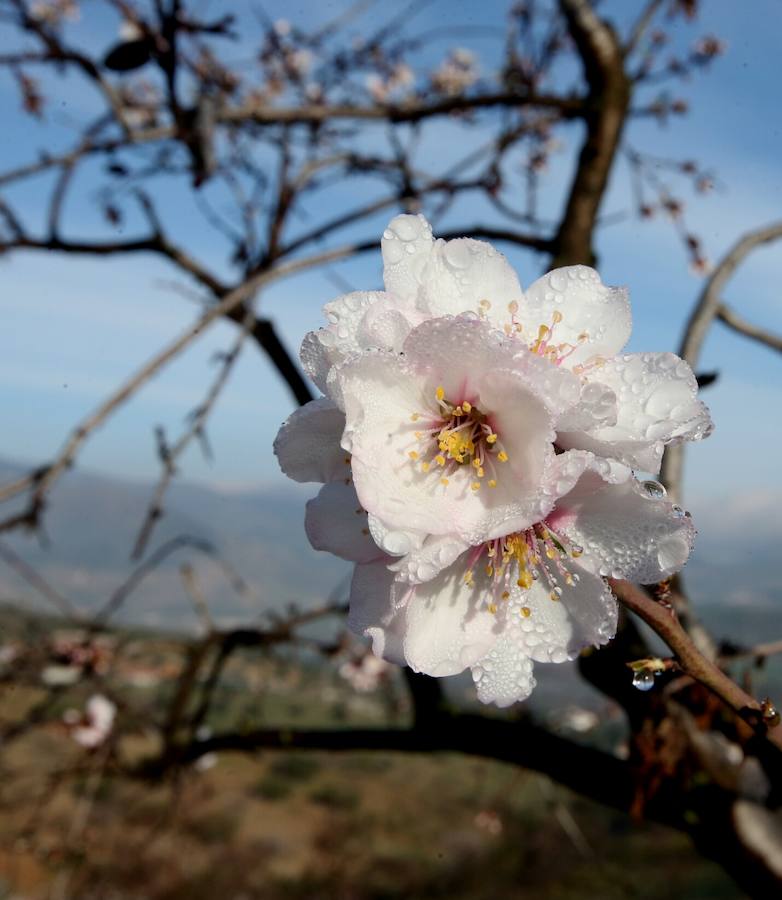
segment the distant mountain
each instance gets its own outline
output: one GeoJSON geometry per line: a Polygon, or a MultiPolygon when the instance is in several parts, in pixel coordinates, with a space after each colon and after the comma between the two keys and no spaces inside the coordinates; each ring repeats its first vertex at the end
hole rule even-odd
{"type": "MultiPolygon", "coordinates": [[[[154,533],[148,552],[183,534],[208,541],[253,589],[254,595],[237,596],[216,564],[191,549],[181,549],[147,577],[128,601],[121,617],[126,621],[182,626],[192,622],[192,609],[181,584],[178,568],[185,559],[193,562],[215,615],[220,619],[246,621],[269,609],[279,609],[291,603],[307,606],[322,599],[349,574],[349,565],[310,548],[303,529],[304,501],[316,492],[317,485],[253,491],[238,495],[176,481],[165,498],[165,513],[154,533]]],[[[153,486],[76,471],[67,474],[53,491],[45,518],[46,542],[16,532],[3,539],[53,585],[77,604],[98,607],[134,568],[128,557],[152,496],[153,486]]],[[[0,562],[0,600],[23,600],[26,605],[39,605],[34,591],[0,562]]],[[[0,460],[0,479],[5,481],[24,473],[25,467],[0,460]]]]}
{"type": "MultiPolygon", "coordinates": [[[[254,595],[237,596],[215,564],[185,548],[148,576],[123,609],[123,620],[154,625],[184,627],[193,621],[191,606],[183,590],[178,569],[185,559],[193,561],[215,615],[218,619],[247,621],[265,610],[279,609],[292,602],[304,606],[321,600],[349,574],[349,565],[310,548],[303,531],[304,501],[317,491],[317,486],[290,486],[232,494],[176,480],[166,497],[165,514],[155,532],[150,551],[172,538],[184,534],[208,540],[254,589],[254,595]]],[[[36,538],[17,534],[7,535],[3,539],[61,591],[79,604],[101,604],[133,568],[128,556],[154,487],[78,471],[67,474],[53,491],[45,520],[48,543],[43,546],[36,538]]],[[[779,564],[779,549],[782,538],[782,504],[769,497],[719,501],[695,512],[700,529],[695,554],[684,572],[688,589],[706,614],[709,607],[733,611],[734,631],[751,640],[745,629],[760,619],[743,613],[750,609],[782,610],[782,568],[779,564]]],[[[21,600],[31,606],[36,593],[0,562],[0,600],[21,600]]],[[[27,471],[22,465],[0,461],[0,480],[5,481],[27,471]]],[[[753,639],[768,639],[762,629],[753,639]]]]}

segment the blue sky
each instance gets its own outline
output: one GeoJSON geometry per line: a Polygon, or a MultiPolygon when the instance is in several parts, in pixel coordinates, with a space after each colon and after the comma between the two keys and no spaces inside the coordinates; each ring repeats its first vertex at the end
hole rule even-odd
{"type": "MultiPolygon", "coordinates": [[[[41,462],[55,453],[71,427],[152,353],[186,327],[196,314],[194,303],[171,288],[172,270],[152,257],[100,260],[22,254],[1,259],[3,322],[0,359],[0,400],[4,418],[0,455],[22,461],[41,462]]],[[[689,99],[692,112],[663,129],[651,121],[634,126],[632,142],[661,156],[692,157],[718,174],[720,189],[703,198],[685,191],[688,219],[714,259],[744,231],[782,217],[782,128],[778,110],[780,7],[774,0],[755,0],[751,17],[735,3],[706,0],[699,24],[679,29],[684,44],[707,31],[726,39],[729,50],[710,71],[673,90],[689,99]]],[[[781,491],[775,448],[779,446],[782,358],[717,326],[708,341],[701,369],[719,369],[720,383],[703,395],[712,408],[717,427],[714,436],[688,453],[687,498],[693,508],[720,497],[781,491]]],[[[701,281],[689,272],[687,262],[669,224],[624,218],[599,233],[600,270],[605,282],[629,285],[636,319],[630,350],[673,349],[701,281]]],[[[184,462],[184,478],[229,487],[284,484],[270,451],[274,433],[291,408],[289,394],[260,353],[248,346],[208,429],[217,459],[208,465],[195,450],[184,462]]],[[[78,465],[141,481],[157,473],[152,428],[161,423],[175,435],[187,411],[199,402],[211,379],[210,357],[233,342],[235,329],[221,322],[123,409],[87,444],[78,465]]],[[[0,149],[0,167],[23,161],[35,147],[55,148],[70,137],[69,120],[93,108],[90,96],[66,91],[42,128],[20,116],[14,84],[0,78],[0,113],[8,131],[0,149]]],[[[275,285],[259,300],[263,313],[274,317],[289,348],[296,349],[306,331],[320,324],[320,307],[338,292],[323,273],[311,273],[275,285]]],[[[726,298],[751,320],[782,332],[781,245],[757,252],[731,283],[726,298]]],[[[565,147],[554,161],[543,203],[555,212],[569,168],[575,132],[565,132],[565,147]]],[[[380,251],[336,268],[355,287],[370,288],[380,285],[380,251]]],[[[80,184],[70,211],[82,234],[100,234],[88,177],[80,184]]],[[[265,4],[269,14],[309,23],[341,6],[310,2],[265,4]]],[[[607,215],[626,213],[631,207],[626,170],[618,169],[602,211],[607,215]]],[[[115,25],[86,2],[81,37],[108,40],[115,25]]],[[[186,230],[190,210],[173,189],[160,185],[167,221],[186,230]]],[[[423,158],[448,160],[452,125],[440,123],[422,149],[423,158]]],[[[211,233],[189,225],[188,242],[220,269],[211,233]]],[[[474,25],[488,7],[464,1],[448,4],[452,20],[474,25]]],[[[509,255],[526,285],[540,274],[540,259],[513,251],[509,255]]],[[[465,201],[442,226],[477,222],[483,208],[465,201]]],[[[35,220],[45,183],[28,182],[20,198],[35,220]]],[[[436,26],[442,6],[423,7],[411,31],[436,26]]],[[[384,214],[360,232],[346,232],[344,238],[381,236],[384,214]]],[[[604,3],[624,17],[639,4],[604,3]]],[[[433,54],[466,40],[454,37],[433,54]]],[[[131,216],[125,226],[130,233],[136,224],[131,216]]]]}

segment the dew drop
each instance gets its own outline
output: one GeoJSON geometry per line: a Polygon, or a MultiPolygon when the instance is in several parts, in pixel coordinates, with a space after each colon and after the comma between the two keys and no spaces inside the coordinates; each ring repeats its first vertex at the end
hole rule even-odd
{"type": "Polygon", "coordinates": [[[642,488],[649,497],[653,499],[661,499],[666,496],[667,492],[664,486],[658,482],[653,480],[646,480],[641,483],[642,488]]]}
{"type": "Polygon", "coordinates": [[[653,688],[655,681],[655,676],[653,672],[646,670],[642,670],[634,673],[632,683],[635,688],[642,691],[648,691],[653,688]]]}

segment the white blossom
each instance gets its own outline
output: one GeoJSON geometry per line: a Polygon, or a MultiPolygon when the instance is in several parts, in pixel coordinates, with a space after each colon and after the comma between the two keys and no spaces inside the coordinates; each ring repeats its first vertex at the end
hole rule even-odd
{"type": "Polygon", "coordinates": [[[87,702],[84,715],[80,716],[78,712],[71,711],[65,715],[65,723],[69,726],[72,739],[85,748],[93,749],[103,744],[109,737],[113,728],[117,710],[116,705],[103,695],[97,694],[90,697],[87,702]]]}
{"type": "Polygon", "coordinates": [[[350,293],[326,305],[327,327],[306,336],[301,350],[304,367],[326,396],[298,410],[282,427],[274,446],[283,470],[296,480],[322,482],[321,493],[307,504],[306,529],[313,546],[355,562],[349,625],[372,639],[375,655],[437,677],[471,668],[480,699],[503,707],[527,696],[534,686],[533,662],[561,662],[612,637],[618,611],[605,577],[654,582],[669,576],[687,561],[695,533],[689,516],[665,499],[663,486],[638,480],[631,469],[657,472],[665,444],[707,436],[712,424],[689,366],[670,353],[622,354],[632,326],[627,291],[603,285],[595,270],[580,265],[558,269],[535,281],[525,293],[507,260],[486,242],[468,239],[436,240],[423,216],[396,216],[382,236],[385,291],[350,293]]]}

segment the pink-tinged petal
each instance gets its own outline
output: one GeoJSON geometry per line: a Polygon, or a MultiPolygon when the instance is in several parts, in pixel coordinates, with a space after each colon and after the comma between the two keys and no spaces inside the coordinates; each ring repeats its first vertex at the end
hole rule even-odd
{"type": "Polygon", "coordinates": [[[505,708],[528,697],[536,685],[536,681],[533,675],[533,662],[522,650],[513,630],[507,629],[499,638],[488,654],[472,667],[472,677],[477,689],[478,699],[483,703],[505,708]]]}
{"type": "Polygon", "coordinates": [[[712,424],[708,409],[697,397],[697,382],[688,364],[671,353],[643,353],[621,355],[588,372],[588,380],[614,392],[617,398],[617,418],[615,423],[572,432],[563,427],[557,442],[564,447],[581,447],[602,455],[615,457],[629,465],[654,473],[658,472],[664,445],[687,440],[699,440],[711,434],[712,424]]]}
{"type": "MultiPolygon", "coordinates": [[[[415,430],[426,427],[425,414],[420,423],[411,421],[417,410],[426,410],[436,394],[429,375],[423,378],[411,368],[409,359],[381,353],[365,354],[341,367],[338,375],[344,398],[347,422],[342,446],[352,453],[353,478],[362,506],[391,530],[416,531],[432,535],[453,534],[469,545],[530,525],[549,509],[535,478],[553,455],[550,430],[538,434],[540,422],[550,421],[544,406],[536,400],[522,380],[507,380],[498,413],[507,422],[512,443],[529,471],[522,481],[506,462],[486,462],[484,480],[477,479],[475,468],[465,464],[447,469],[446,485],[442,481],[445,470],[433,463],[425,472],[417,460],[421,445],[415,430]],[[527,424],[513,417],[523,409],[527,424]],[[522,434],[525,427],[530,431],[526,439],[522,434]]],[[[496,398],[499,389],[487,374],[486,391],[496,398]]],[[[485,410],[490,420],[495,410],[485,410]]]]}
{"type": "Polygon", "coordinates": [[[538,338],[540,326],[553,327],[553,333],[548,340],[551,345],[569,345],[575,348],[566,358],[564,364],[570,368],[587,363],[594,357],[610,357],[622,350],[630,336],[632,323],[627,290],[603,285],[597,272],[589,267],[578,265],[556,269],[537,280],[526,291],[516,317],[522,328],[522,333],[529,341],[538,338]]]}
{"type": "Polygon", "coordinates": [[[498,366],[513,367],[515,357],[519,351],[518,345],[488,323],[473,316],[464,315],[459,317],[447,316],[428,320],[413,330],[405,342],[403,349],[408,364],[424,376],[429,373],[428,395],[432,397],[437,386],[442,386],[450,402],[458,403],[465,399],[473,399],[477,381],[498,366]]]}
{"type": "Polygon", "coordinates": [[[509,319],[509,304],[521,302],[523,294],[517,275],[504,256],[488,243],[467,238],[446,241],[437,241],[433,251],[428,257],[420,280],[419,307],[430,316],[459,315],[468,312],[480,314],[499,327],[509,319]]]}
{"type": "Polygon", "coordinates": [[[539,397],[532,393],[523,378],[513,371],[495,370],[486,374],[478,384],[478,403],[482,410],[490,410],[490,422],[495,432],[501,436],[502,445],[508,456],[508,462],[495,464],[499,490],[502,486],[505,465],[512,475],[507,480],[508,490],[518,494],[537,494],[545,467],[553,454],[552,445],[555,435],[551,416],[539,397]]]}
{"type": "Polygon", "coordinates": [[[345,423],[344,415],[331,400],[321,398],[310,402],[295,411],[282,425],[274,441],[274,451],[283,472],[293,480],[301,482],[319,482],[323,483],[350,476],[349,458],[340,445],[345,423]]]}
{"type": "Polygon", "coordinates": [[[457,674],[478,661],[488,653],[497,639],[501,626],[496,617],[489,612],[478,582],[467,584],[464,579],[465,566],[458,562],[432,580],[411,588],[401,585],[397,589],[411,592],[406,604],[404,652],[408,665],[416,671],[438,677],[457,674]]]}
{"type": "Polygon", "coordinates": [[[560,600],[551,599],[552,587],[543,579],[539,580],[517,600],[513,601],[508,613],[508,625],[514,629],[521,651],[536,661],[559,663],[572,659],[586,646],[605,644],[615,633],[618,613],[616,600],[603,580],[571,560],[567,564],[571,575],[579,577],[577,583],[569,584],[553,569],[552,574],[553,585],[561,591],[560,600]]]}
{"type": "Polygon", "coordinates": [[[306,503],[305,531],[314,549],[328,552],[352,562],[363,563],[386,557],[384,553],[375,543],[368,528],[366,512],[361,508],[353,484],[342,481],[336,481],[324,485],[318,495],[306,503]]]}
{"type": "Polygon", "coordinates": [[[632,478],[616,484],[607,484],[590,471],[576,485],[572,491],[560,500],[553,515],[558,521],[551,524],[556,531],[584,548],[583,565],[600,575],[646,583],[655,583],[668,577],[682,568],[690,554],[694,541],[695,531],[691,518],[679,508],[660,496],[662,489],[654,483],[648,487],[632,478]]]}
{"type": "Polygon", "coordinates": [[[395,608],[391,595],[395,578],[383,561],[356,565],[351,585],[347,625],[355,634],[371,638],[374,655],[399,665],[407,665],[402,648],[405,630],[405,610],[395,608]]]}
{"type": "Polygon", "coordinates": [[[432,228],[422,215],[400,215],[391,220],[383,235],[381,245],[384,268],[384,283],[387,291],[403,299],[416,299],[420,286],[420,280],[433,246],[432,228]]]}

